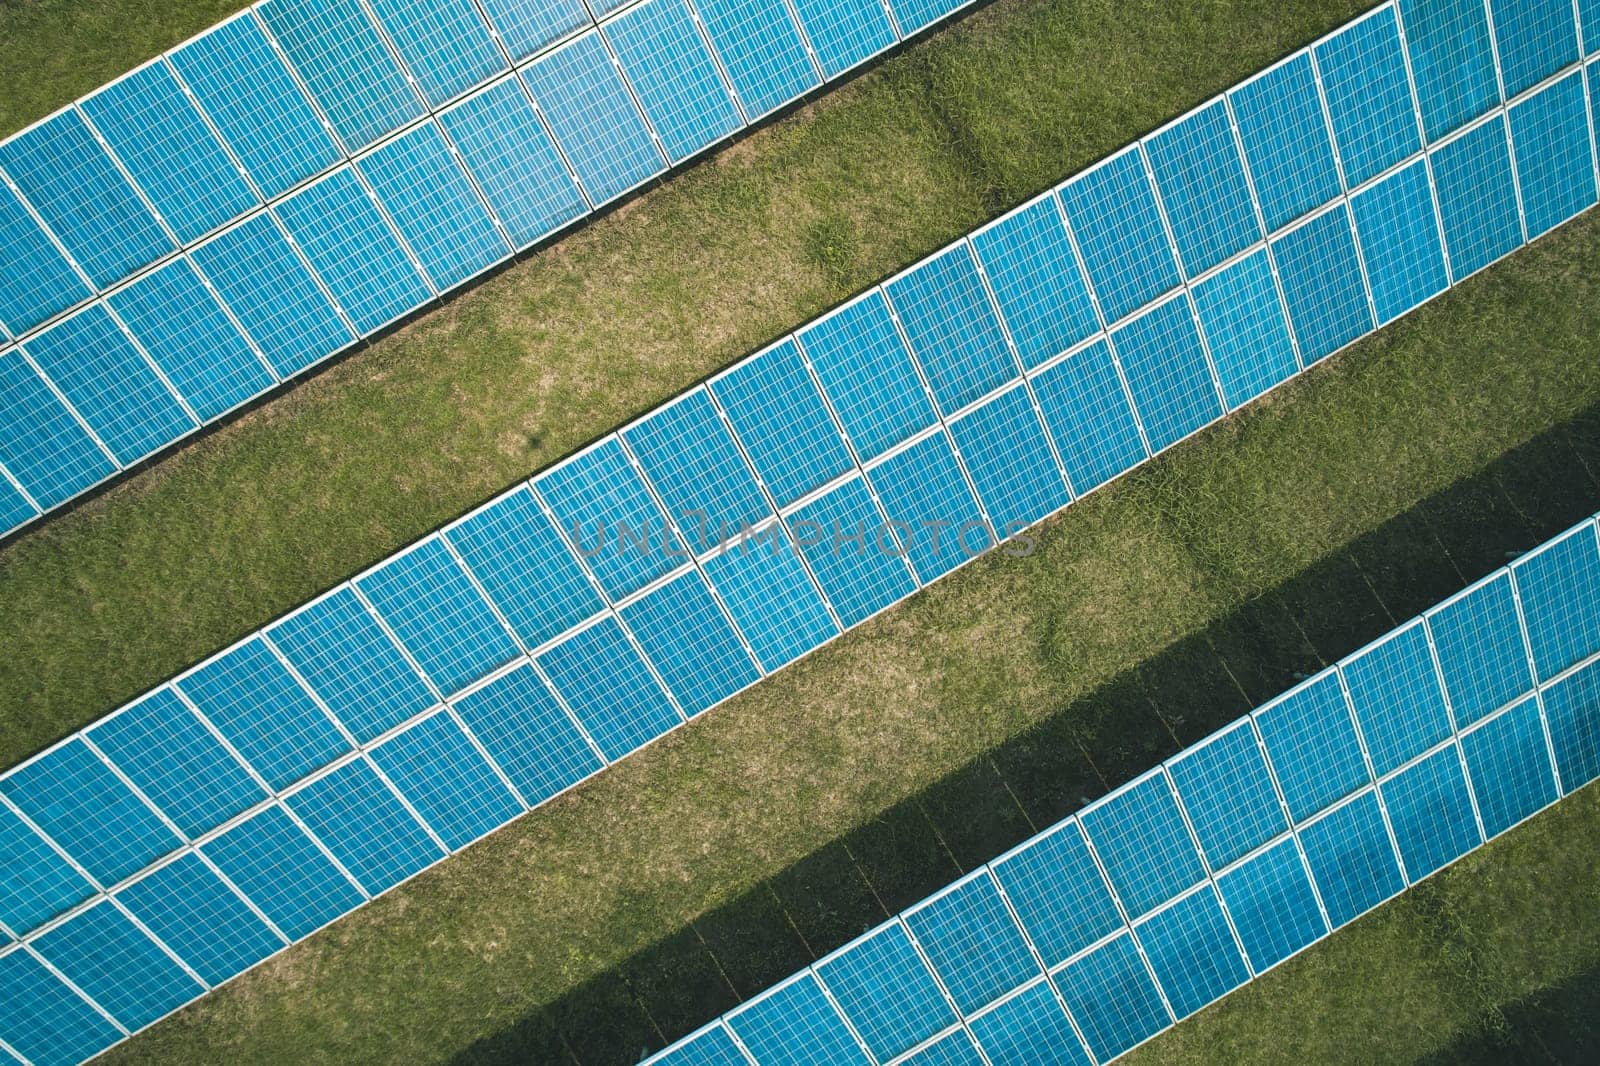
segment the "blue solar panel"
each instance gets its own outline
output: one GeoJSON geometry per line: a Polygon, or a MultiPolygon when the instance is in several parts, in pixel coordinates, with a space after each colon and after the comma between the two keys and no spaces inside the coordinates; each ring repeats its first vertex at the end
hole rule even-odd
{"type": "Polygon", "coordinates": [[[961,0],[890,0],[890,5],[893,9],[903,37],[907,38],[963,5],[961,0]]]}
{"type": "Polygon", "coordinates": [[[1250,979],[1251,974],[1234,939],[1214,890],[1208,885],[1149,918],[1137,928],[1137,935],[1174,1015],[1181,1020],[1250,979]]]}
{"type": "Polygon", "coordinates": [[[1127,323],[1111,335],[1152,450],[1158,452],[1224,414],[1188,299],[1179,296],[1127,323]]]}
{"type": "Polygon", "coordinates": [[[1404,889],[1405,885],[1375,794],[1370,790],[1302,829],[1299,836],[1331,925],[1337,929],[1404,889]]]}
{"type": "Polygon", "coordinates": [[[1502,0],[1492,5],[1492,14],[1498,57],[1506,95],[1511,98],[1580,58],[1579,40],[1572,4],[1566,0],[1502,0]]]}
{"type": "Polygon", "coordinates": [[[950,432],[965,461],[997,536],[1007,536],[1033,524],[1069,503],[1069,496],[1028,391],[1019,385],[992,399],[951,424],[950,432]]]}
{"type": "Polygon", "coordinates": [[[916,586],[903,561],[905,548],[881,516],[862,480],[853,479],[793,512],[789,524],[813,573],[843,625],[849,628],[914,591],[916,586]]]}
{"type": "Polygon", "coordinates": [[[141,1028],[202,992],[203,988],[109,901],[101,901],[34,940],[33,947],[49,962],[130,1030],[141,1028]]]}
{"type": "Polygon", "coordinates": [[[124,467],[129,465],[194,428],[196,423],[101,304],[92,305],[27,341],[27,353],[124,467]]]}
{"type": "Polygon", "coordinates": [[[1292,326],[1300,344],[1302,359],[1309,366],[1374,328],[1347,210],[1341,205],[1272,242],[1292,326]]]}
{"type": "Polygon", "coordinates": [[[185,93],[164,61],[146,65],[83,100],[79,106],[179,240],[187,244],[260,202],[185,93]]]}
{"type": "Polygon", "coordinates": [[[830,79],[896,43],[897,38],[882,5],[874,0],[796,0],[794,6],[825,76],[830,79]]]}
{"type": "Polygon", "coordinates": [[[256,19],[248,13],[225,22],[168,55],[169,61],[194,95],[195,100],[254,181],[262,196],[273,198],[338,162],[341,152],[286,68],[268,43],[256,19]]]}
{"type": "Polygon", "coordinates": [[[1521,188],[1527,232],[1531,240],[1596,202],[1595,169],[1585,114],[1585,104],[1581,74],[1576,71],[1510,110],[1511,137],[1516,149],[1517,174],[1521,188]]]}
{"type": "Polygon", "coordinates": [[[451,717],[440,711],[371,750],[372,760],[451,850],[459,849],[522,813],[524,807],[451,717]]]}
{"type": "Polygon", "coordinates": [[[1581,24],[1583,41],[1583,50],[1586,56],[1600,50],[1600,3],[1595,0],[1578,0],[1579,20],[1581,24]]]}
{"type": "Polygon", "coordinates": [[[355,151],[422,114],[422,106],[357,0],[264,0],[255,8],[348,148],[355,151]]]}
{"type": "Polygon", "coordinates": [[[1429,626],[1444,681],[1458,727],[1465,728],[1532,688],[1532,679],[1508,576],[1500,575],[1429,613],[1429,626]]]}
{"type": "Polygon", "coordinates": [[[6,477],[0,475],[0,529],[9,530],[38,514],[38,511],[6,477]]]}
{"type": "Polygon", "coordinates": [[[1451,727],[1439,679],[1433,664],[1425,630],[1420,624],[1412,624],[1342,664],[1341,669],[1376,774],[1382,777],[1450,735],[1451,727]]]}
{"type": "Polygon", "coordinates": [[[445,854],[366,762],[358,758],[286,797],[284,802],[370,894],[381,893],[445,854]]]}
{"type": "Polygon", "coordinates": [[[613,601],[624,598],[680,564],[686,550],[674,535],[617,440],[611,438],[538,477],[537,486],[564,531],[613,601]]]}
{"type": "Polygon", "coordinates": [[[283,788],[349,750],[349,743],[259,638],[253,638],[174,683],[273,789],[283,788]]]}
{"type": "Polygon", "coordinates": [[[666,168],[651,136],[597,33],[590,33],[524,67],[522,74],[551,129],[595,205],[605,203],[666,168]]]}
{"type": "Polygon", "coordinates": [[[431,297],[431,290],[351,170],[346,167],[273,208],[340,306],[361,334],[366,335],[410,311],[431,297]]]}
{"type": "Polygon", "coordinates": [[[965,1029],[956,1029],[943,1037],[899,1061],[901,1066],[987,1066],[986,1061],[979,1052],[965,1029]]]}
{"type": "Polygon", "coordinates": [[[1107,322],[1116,322],[1181,282],[1178,269],[1139,150],[1134,146],[1063,185],[1060,194],[1070,224],[1075,230],[1088,273],[1107,322]]]}
{"type": "Polygon", "coordinates": [[[892,922],[816,965],[815,972],[877,1060],[885,1062],[907,1051],[957,1021],[957,1017],[900,923],[892,922]]]}
{"type": "Polygon", "coordinates": [[[681,718],[615,620],[607,618],[546,651],[538,660],[553,686],[609,762],[617,760],[678,724],[681,718]]]}
{"type": "Polygon", "coordinates": [[[1346,181],[1353,188],[1422,148],[1394,8],[1386,6],[1317,46],[1314,53],[1346,181]]]}
{"type": "Polygon", "coordinates": [[[1158,771],[1123,789],[1078,816],[1081,824],[1105,867],[1106,875],[1131,919],[1140,917],[1204,878],[1205,870],[1164,774],[1158,771]]]}
{"type": "Polygon", "coordinates": [[[914,935],[960,1011],[969,1014],[1040,972],[1038,966],[988,872],[982,869],[905,915],[904,921],[914,935]]]}
{"type": "Polygon", "coordinates": [[[1341,192],[1340,179],[1309,53],[1303,52],[1231,91],[1229,95],[1262,214],[1269,233],[1334,198],[1341,192]]]}
{"type": "Polygon", "coordinates": [[[531,806],[600,769],[604,765],[531,667],[518,667],[454,703],[454,709],[531,806]]]}
{"type": "Polygon", "coordinates": [[[757,3],[750,0],[699,0],[696,6],[714,46],[728,72],[748,119],[753,121],[797,97],[820,82],[785,5],[757,3]]]}
{"type": "Polygon", "coordinates": [[[710,386],[728,417],[755,470],[780,507],[786,506],[853,467],[852,461],[793,341],[787,338],[714,380],[710,386]]]}
{"type": "Polygon", "coordinates": [[[970,1022],[972,1031],[993,1066],[1088,1066],[1090,1061],[1048,981],[1041,981],[970,1022]]]}
{"type": "Polygon", "coordinates": [[[0,882],[0,921],[16,934],[25,933],[91,895],[94,889],[64,858],[7,807],[0,806],[0,866],[8,871],[8,877],[0,882]]]}
{"type": "Polygon", "coordinates": [[[687,715],[696,715],[757,680],[760,676],[735,631],[718,606],[698,571],[690,569],[621,610],[622,618],[687,715]]]}
{"type": "Polygon", "coordinates": [[[1430,141],[1438,139],[1455,128],[1480,115],[1499,102],[1499,89],[1485,5],[1478,0],[1400,0],[1400,12],[1405,24],[1407,42],[1424,128],[1430,141]]]}
{"type": "Polygon", "coordinates": [[[1261,709],[1254,716],[1293,820],[1299,822],[1369,783],[1369,775],[1337,672],[1331,669],[1261,709]]]}
{"type": "Polygon", "coordinates": [[[1200,275],[1261,238],[1262,232],[1225,101],[1217,100],[1147,139],[1144,146],[1185,269],[1191,278],[1200,275]]]}
{"type": "Polygon", "coordinates": [[[0,165],[95,285],[104,288],[173,249],[172,241],[74,110],[67,110],[0,145],[0,165]]]}
{"type": "Polygon", "coordinates": [[[767,671],[772,671],[809,651],[837,633],[836,626],[806,572],[793,542],[779,530],[769,530],[770,538],[736,545],[706,560],[706,576],[767,671]]]}
{"type": "Polygon", "coordinates": [[[342,588],[278,623],[266,634],[335,715],[360,742],[367,742],[432,704],[433,696],[390,638],[349,588],[342,588]]]}
{"type": "Polygon", "coordinates": [[[87,731],[93,743],[191,840],[267,797],[267,793],[254,781],[231,753],[201,723],[170,688],[161,688],[87,731]]]}
{"type": "Polygon", "coordinates": [[[1379,786],[1410,882],[1415,883],[1482,842],[1459,755],[1453,746],[1448,746],[1404,770],[1379,786]]]}
{"type": "Polygon", "coordinates": [[[1148,457],[1134,414],[1108,346],[1100,340],[1041,373],[1032,383],[1042,411],[1075,492],[1080,496],[1148,457]]]}
{"type": "Polygon", "coordinates": [[[741,120],[704,41],[683,0],[648,0],[625,11],[603,29],[670,158],[676,163],[740,128],[741,120]]]}
{"type": "Polygon", "coordinates": [[[1123,927],[1121,917],[1076,822],[1065,823],[991,864],[992,871],[1047,968],[1055,966],[1123,927]]]}
{"type": "Polygon", "coordinates": [[[549,0],[536,4],[527,3],[523,0],[480,0],[483,9],[496,29],[500,40],[514,60],[520,61],[528,58],[549,44],[579,29],[590,25],[590,18],[582,0],[549,0]]]}
{"type": "Polygon", "coordinates": [[[1586,523],[1536,553],[1517,561],[1513,570],[1534,659],[1541,681],[1600,650],[1600,557],[1593,524],[1586,523]]]}
{"type": "Polygon", "coordinates": [[[944,432],[936,432],[872,468],[868,474],[886,512],[923,583],[928,583],[992,546],[993,534],[981,514],[944,432]]]}
{"type": "Polygon", "coordinates": [[[1218,877],[1218,888],[1253,969],[1258,975],[1323,936],[1328,931],[1295,840],[1287,838],[1218,877]]]}
{"type": "Polygon", "coordinates": [[[1504,117],[1498,116],[1432,152],[1431,160],[1442,223],[1453,272],[1459,280],[1518,248],[1523,240],[1504,117]]]}
{"type": "Polygon", "coordinates": [[[354,338],[315,279],[295,253],[271,214],[263,211],[191,251],[191,260],[215,287],[221,299],[260,348],[278,375],[287,378],[349,344],[354,338]]]}
{"type": "Polygon", "coordinates": [[[456,286],[510,255],[510,249],[434,124],[428,121],[387,142],[359,161],[357,166],[439,290],[456,286]]]}
{"type": "Polygon", "coordinates": [[[1266,250],[1258,250],[1193,287],[1193,298],[1228,408],[1234,409],[1294,375],[1299,369],[1266,250]]]}
{"type": "Polygon", "coordinates": [[[1101,1062],[1109,1061],[1167,1027],[1172,1021],[1131,935],[1122,935],[1064,968],[1054,978],[1067,1005],[1083,1031],[1092,1054],[1101,1062]]]}
{"type": "Polygon", "coordinates": [[[440,540],[432,538],[355,581],[358,588],[442,693],[453,693],[518,655],[519,650],[495,615],[440,540]]]}
{"type": "Polygon", "coordinates": [[[837,1066],[848,1063],[870,1063],[810,973],[806,973],[751,1002],[728,1017],[726,1023],[758,1062],[798,1066],[837,1066]]]}
{"type": "Polygon", "coordinates": [[[209,985],[226,981],[284,946],[284,942],[195,854],[186,854],[122,890],[117,897],[139,921],[168,946],[209,985]]]}
{"type": "Polygon", "coordinates": [[[471,0],[370,0],[371,8],[431,105],[438,106],[507,68],[471,0]]]}
{"type": "Polygon", "coordinates": [[[1242,721],[1226,731],[1189,750],[1168,764],[1168,769],[1204,854],[1213,870],[1228,866],[1289,828],[1263,755],[1248,721],[1242,721]]]}
{"type": "Polygon", "coordinates": [[[0,280],[0,318],[10,330],[20,334],[93,294],[8,186],[0,182],[0,255],[9,266],[0,280]]]}
{"type": "Polygon", "coordinates": [[[982,266],[1019,356],[1028,367],[1035,367],[1097,333],[1098,320],[1053,194],[1048,194],[972,235],[971,243],[982,266]]]}
{"type": "Polygon", "coordinates": [[[9,1044],[38,1066],[71,1066],[90,1058],[122,1037],[121,1032],[50,972],[29,952],[20,948],[0,956],[0,1028],[9,1044]]]}
{"type": "Polygon", "coordinates": [[[1369,188],[1352,200],[1354,215],[1379,325],[1384,324],[1445,289],[1449,284],[1426,166],[1420,159],[1369,188]]]}
{"type": "Polygon", "coordinates": [[[142,277],[106,299],[110,307],[127,325],[136,339],[202,421],[209,421],[276,383],[274,378],[230,320],[187,260],[176,260],[142,277]]]}
{"type": "Polygon", "coordinates": [[[203,845],[200,850],[291,940],[299,939],[362,903],[362,895],[282,808],[273,805],[203,845]]]}
{"type": "Polygon", "coordinates": [[[79,739],[72,740],[14,771],[0,783],[0,790],[29,818],[104,887],[115,884],[181,844],[179,838],[79,739]]]}
{"type": "Polygon", "coordinates": [[[967,245],[964,241],[884,285],[912,349],[940,405],[947,414],[963,408],[1017,376],[1018,370],[967,245]]]}
{"type": "Polygon", "coordinates": [[[1537,702],[1529,697],[1478,728],[1463,735],[1460,741],[1485,834],[1493,838],[1559,798],[1537,702]]]}
{"type": "Polygon", "coordinates": [[[638,460],[647,479],[661,497],[668,514],[696,553],[704,552],[739,536],[741,530],[771,515],[770,507],[705,390],[698,388],[623,430],[622,435],[638,460]]]}
{"type": "Polygon", "coordinates": [[[528,648],[537,647],[604,609],[604,603],[532,495],[521,488],[448,529],[444,535],[496,607],[528,648]]]}
{"type": "Polygon", "coordinates": [[[697,1032],[651,1060],[661,1066],[748,1066],[748,1061],[724,1026],[717,1022],[697,1032]]]}
{"type": "Polygon", "coordinates": [[[800,331],[799,339],[844,427],[845,434],[863,461],[872,459],[935,421],[936,414],[880,293],[874,290],[800,331]]]}
{"type": "Polygon", "coordinates": [[[587,205],[517,79],[500,81],[439,115],[437,120],[461,153],[461,161],[473,176],[511,242],[521,250],[587,212],[587,205]]]}
{"type": "Polygon", "coordinates": [[[111,474],[117,469],[22,357],[14,351],[0,355],[0,460],[42,508],[48,508],[73,496],[111,474]]]}
{"type": "Polygon", "coordinates": [[[1600,665],[1590,664],[1552,686],[1544,693],[1543,703],[1563,792],[1568,794],[1600,776],[1600,665]]]}

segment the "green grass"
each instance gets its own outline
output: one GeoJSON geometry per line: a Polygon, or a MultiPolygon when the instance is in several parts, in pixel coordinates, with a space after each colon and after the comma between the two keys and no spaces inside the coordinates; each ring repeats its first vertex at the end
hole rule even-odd
{"type": "MultiPolygon", "coordinates": [[[[689,935],[719,960],[721,982],[745,996],[792,968],[797,949],[763,921],[716,920],[717,914],[764,914],[795,933],[807,953],[850,931],[841,902],[808,887],[826,862],[856,870],[868,911],[905,905],[933,870],[945,881],[1014,837],[1186,743],[1203,720],[1180,700],[1153,701],[1155,661],[1245,708],[1288,626],[1262,629],[1259,656],[1205,672],[1189,651],[1298,575],[1332,565],[1338,586],[1406,589],[1406,573],[1379,574],[1389,556],[1350,547],[1600,399],[1599,222],[1586,218],[1048,524],[1033,558],[984,560],[141,1036],[112,1059],[437,1061],[520,1026],[601,1062],[634,1032],[618,1021],[644,997],[627,964],[689,935]],[[993,789],[1025,797],[1001,828],[973,827],[961,804],[925,798],[990,766],[993,789]],[[1022,756],[1044,722],[1055,739],[1022,756]],[[1055,790],[1057,808],[1024,799],[1055,790]]],[[[1364,4],[1001,2],[671,182],[0,553],[0,765],[16,760],[795,324],[1343,20],[1364,4]]],[[[1401,1060],[1439,1048],[1521,991],[1553,985],[1600,957],[1590,861],[1597,817],[1591,792],[1534,822],[1465,864],[1485,886],[1452,872],[1152,1046],[1150,1054],[1276,1053],[1291,1038],[1314,1054],[1401,1060]],[[1361,982],[1380,989],[1348,1018],[1331,1008],[1359,1000],[1361,982]],[[1449,969],[1415,963],[1456,942],[1449,969]]],[[[110,4],[73,39],[73,3],[0,7],[0,42],[9,63],[82,44],[84,70],[135,58],[125,38],[106,41],[110,4]]],[[[1515,544],[1532,543],[1538,515],[1594,490],[1528,478],[1436,513],[1435,534],[1500,524],[1515,544]]],[[[1334,621],[1309,596],[1280,605],[1318,663],[1343,654],[1332,634],[1361,610],[1341,601],[1334,621]]],[[[1404,558],[1453,588],[1495,562],[1460,548],[1436,574],[1425,551],[1404,558]]],[[[32,86],[8,102],[15,123],[64,100],[32,86]]],[[[1380,600],[1360,622],[1380,632],[1406,613],[1380,600]]]]}

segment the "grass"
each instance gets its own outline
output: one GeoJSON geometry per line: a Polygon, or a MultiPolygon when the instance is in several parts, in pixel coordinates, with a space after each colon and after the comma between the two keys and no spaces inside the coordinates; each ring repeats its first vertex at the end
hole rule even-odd
{"type": "MultiPolygon", "coordinates": [[[[1506,483],[1472,477],[1517,446],[1546,446],[1556,427],[1600,402],[1600,292],[1589,268],[1600,251],[1600,223],[1585,219],[1048,524],[1032,559],[986,559],[133,1041],[112,1060],[412,1060],[570,1057],[620,1062],[746,995],[1061,813],[1188,742],[1209,722],[1181,692],[1230,717],[1275,691],[1288,661],[1313,666],[1344,654],[1350,631],[1374,634],[1537,539],[1549,516],[1596,507],[1593,481],[1540,479],[1538,461],[1506,483]],[[969,817],[977,793],[1016,797],[990,820],[969,817]],[[1365,549],[1375,531],[1409,521],[1424,532],[1365,549]],[[1219,666],[1213,649],[1231,632],[1244,652],[1219,666]],[[1250,613],[1270,596],[1276,621],[1250,613]]],[[[1069,0],[1004,0],[698,167],[0,553],[0,765],[16,760],[621,421],[1348,17],[1363,4],[1216,2],[1182,7],[1069,0]]],[[[1492,1005],[1559,982],[1598,958],[1593,890],[1586,857],[1599,820],[1591,795],[1570,802],[1469,861],[1515,903],[1442,876],[1443,901],[1396,904],[1243,994],[1285,997],[1241,1018],[1231,1003],[1151,1046],[1151,1055],[1281,1047],[1283,1029],[1337,1057],[1414,1058],[1476,1026],[1492,1005]],[[1459,971],[1419,972],[1415,958],[1463,937],[1459,971]],[[1380,990],[1349,1018],[1329,1008],[1361,994],[1351,974],[1380,990]]],[[[93,6],[63,3],[0,7],[0,50],[23,65],[74,38],[54,20],[93,6]]],[[[51,98],[32,89],[7,103],[17,123],[51,98]]],[[[87,70],[108,23],[89,20],[82,39],[87,70]]]]}

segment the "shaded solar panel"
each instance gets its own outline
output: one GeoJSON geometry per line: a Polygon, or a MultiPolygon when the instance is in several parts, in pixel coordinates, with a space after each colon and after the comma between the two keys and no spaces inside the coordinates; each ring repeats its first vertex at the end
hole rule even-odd
{"type": "Polygon", "coordinates": [[[1124,934],[1071,963],[1054,976],[1066,1004],[1083,1029],[1089,1048],[1099,1061],[1109,1061],[1171,1024],[1171,1017],[1131,935],[1124,934]]]}
{"type": "Polygon", "coordinates": [[[1413,884],[1452,861],[1482,842],[1460,757],[1453,746],[1445,747],[1379,785],[1409,881],[1413,884]]]}
{"type": "Polygon", "coordinates": [[[66,110],[0,145],[0,165],[95,285],[106,287],[173,249],[172,240],[74,110],[66,110]]]}
{"type": "Polygon", "coordinates": [[[248,13],[223,23],[171,53],[167,59],[265,198],[276,197],[339,161],[342,152],[266,38],[254,16],[248,13]]]}
{"type": "Polygon", "coordinates": [[[1545,694],[1543,702],[1553,750],[1563,792],[1568,794],[1600,776],[1600,664],[1591,663],[1554,684],[1545,694]]]}
{"type": "Polygon", "coordinates": [[[102,305],[92,305],[29,340],[26,350],[38,366],[124,467],[132,464],[198,424],[102,305]]]}
{"type": "Polygon", "coordinates": [[[1258,975],[1322,937],[1328,931],[1319,903],[1295,840],[1287,838],[1218,876],[1218,888],[1254,972],[1258,975]]]}
{"type": "Polygon", "coordinates": [[[1368,791],[1305,827],[1300,834],[1312,875],[1332,926],[1337,929],[1401,891],[1406,886],[1374,792],[1368,791]]]}
{"type": "Polygon", "coordinates": [[[350,151],[356,151],[422,114],[422,106],[377,31],[356,0],[264,0],[255,9],[350,151]]]}
{"type": "Polygon", "coordinates": [[[255,194],[178,83],[166,63],[158,60],[141,68],[83,100],[79,106],[180,241],[187,244],[259,203],[255,194]]]}

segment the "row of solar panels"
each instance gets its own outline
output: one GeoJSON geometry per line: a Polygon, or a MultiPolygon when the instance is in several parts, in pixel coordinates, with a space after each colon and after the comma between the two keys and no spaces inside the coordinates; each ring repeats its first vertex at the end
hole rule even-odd
{"type": "Polygon", "coordinates": [[[953,11],[968,0],[653,0],[608,6],[571,0],[263,0],[252,8],[0,145],[0,376],[0,530],[14,529],[363,338],[953,11]]]}
{"type": "MultiPolygon", "coordinates": [[[[1041,518],[1594,201],[1595,175],[1581,69],[1558,73],[1421,154],[1416,132],[1375,156],[1369,131],[1390,124],[1381,91],[1353,87],[1342,110],[1323,104],[1329,73],[1359,56],[1410,99],[1394,11],[1385,7],[923,263],[0,778],[0,859],[29,875],[0,888],[0,923],[31,943],[125,912],[113,904],[170,865],[215,877],[251,913],[291,941],[932,581],[1006,534],[1041,518]],[[1271,235],[1219,237],[1218,266],[1181,282],[1180,258],[1236,200],[1330,181],[1334,203],[1271,235]],[[1208,177],[1183,197],[1156,193],[1177,144],[1208,177]],[[1243,164],[1256,140],[1285,146],[1277,178],[1258,179],[1243,164]],[[1366,144],[1375,174],[1348,196],[1343,171],[1366,144]],[[1148,303],[1103,329],[1109,300],[1148,303]],[[260,867],[224,871],[230,839],[260,867]],[[321,882],[302,866],[316,853],[339,877],[321,882]],[[774,534],[799,552],[742,536],[741,528],[774,534]],[[1127,205],[1108,228],[1104,203],[1127,205]]],[[[245,964],[245,952],[189,970],[201,980],[245,964]]],[[[128,1030],[153,1018],[148,1004],[111,1013],[128,1030]]],[[[163,900],[206,899],[200,876],[163,900]]],[[[229,942],[191,921],[188,941],[229,942]]]]}
{"type": "Polygon", "coordinates": [[[661,1066],[744,1066],[876,1064],[1023,1066],[1108,1063],[1600,775],[1600,556],[1592,520],[1371,645],[915,906],[648,1061],[661,1066]]]}
{"type": "MultiPolygon", "coordinates": [[[[0,251],[13,267],[0,282],[0,329],[23,342],[0,359],[0,529],[16,529],[443,293],[953,9],[948,1],[806,0],[792,10],[776,0],[647,0],[547,51],[550,43],[591,23],[576,0],[538,9],[488,0],[481,12],[468,0],[268,0],[0,146],[0,251]]],[[[1600,24],[1580,32],[1569,5],[1530,0],[1494,4],[1493,36],[1482,5],[1464,0],[1405,0],[1423,127],[1431,143],[1501,98],[1514,96],[1600,42],[1600,24]]],[[[1418,146],[1399,62],[1370,71],[1359,40],[1323,53],[1326,99],[1347,184],[1354,187],[1418,146]],[[1376,116],[1363,111],[1368,89],[1376,93],[1376,116]]],[[[1205,195],[1207,158],[1174,137],[1157,167],[1188,277],[1215,265],[1228,243],[1256,223],[1240,177],[1218,197],[1205,195]],[[1184,202],[1227,212],[1191,224],[1184,202]]],[[[1332,165],[1301,186],[1295,130],[1268,129],[1239,113],[1266,226],[1272,231],[1339,191],[1332,165]]],[[[1105,213],[1081,234],[1092,273],[1120,270],[1088,231],[1146,224],[1142,204],[1101,198],[1105,213]]],[[[1097,276],[1112,321],[1144,302],[1128,292],[1153,280],[1136,261],[1124,283],[1097,276]]],[[[1223,134],[1221,111],[1191,134],[1203,140],[1223,134]]],[[[1167,264],[1159,280],[1169,288],[1179,277],[1167,264]]]]}

